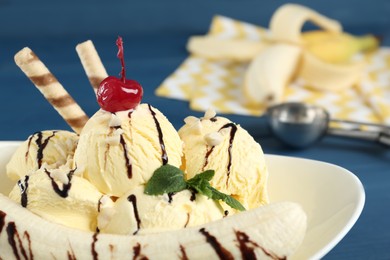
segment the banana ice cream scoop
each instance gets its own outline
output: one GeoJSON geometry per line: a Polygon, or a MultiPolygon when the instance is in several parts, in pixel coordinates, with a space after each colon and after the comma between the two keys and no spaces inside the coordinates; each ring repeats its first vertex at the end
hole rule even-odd
{"type": "Polygon", "coordinates": [[[39,169],[44,164],[53,165],[57,167],[66,163],[70,159],[72,159],[78,140],[78,135],[72,132],[66,131],[40,131],[42,132],[37,132],[32,135],[24,142],[20,146],[13,155],[6,167],[7,175],[11,180],[16,181],[22,178],[26,175],[39,169]]]}
{"type": "Polygon", "coordinates": [[[222,207],[215,201],[200,194],[196,194],[188,190],[185,190],[177,193],[154,196],[145,194],[143,186],[140,186],[126,193],[114,203],[108,200],[109,207],[102,204],[98,219],[98,228],[103,233],[121,234],[130,235],[153,233],[184,228],[199,225],[220,219],[224,216],[222,207]]]}
{"type": "Polygon", "coordinates": [[[115,196],[120,197],[129,190],[146,183],[152,175],[154,171],[162,165],[168,163],[175,166],[180,167],[182,154],[182,142],[176,130],[164,115],[157,109],[148,104],[140,104],[133,110],[114,112],[108,112],[100,109],[87,123],[81,133],[79,142],[74,157],[74,166],[78,167],[78,174],[81,174],[99,189],[102,193],[115,196]]]}
{"type": "Polygon", "coordinates": [[[268,171],[261,146],[258,144],[248,132],[238,125],[223,117],[217,117],[214,111],[208,110],[203,118],[189,117],[185,118],[185,125],[179,130],[179,134],[184,143],[184,160],[183,167],[185,167],[187,178],[191,178],[198,173],[210,169],[214,170],[215,174],[210,183],[216,189],[233,197],[243,204],[246,209],[251,209],[268,203],[267,185],[268,171]]]}
{"type": "Polygon", "coordinates": [[[38,215],[47,220],[70,227],[82,230],[96,232],[99,200],[104,196],[90,183],[86,180],[78,176],[74,175],[75,169],[71,169],[66,165],[60,167],[55,169],[46,167],[49,166],[45,164],[37,171],[29,174],[20,179],[9,194],[9,198],[38,215]]]}

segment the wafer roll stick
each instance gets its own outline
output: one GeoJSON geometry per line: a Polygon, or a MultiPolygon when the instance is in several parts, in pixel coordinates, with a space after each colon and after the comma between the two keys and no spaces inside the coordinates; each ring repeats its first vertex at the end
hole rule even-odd
{"type": "Polygon", "coordinates": [[[100,83],[104,79],[109,76],[108,75],[94,46],[91,40],[88,40],[82,43],[81,43],[76,46],[76,50],[80,59],[87,76],[89,80],[91,85],[96,93],[100,83]]]}
{"type": "Polygon", "coordinates": [[[25,47],[16,54],[14,58],[16,63],[20,68],[44,96],[64,119],[76,133],[80,133],[85,124],[88,119],[88,117],[74,100],[42,62],[31,49],[25,47]]]}

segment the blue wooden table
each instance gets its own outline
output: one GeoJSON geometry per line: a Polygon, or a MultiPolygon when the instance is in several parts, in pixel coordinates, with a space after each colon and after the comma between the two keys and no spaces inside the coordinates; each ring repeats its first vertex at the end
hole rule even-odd
{"type": "MultiPolygon", "coordinates": [[[[200,116],[202,114],[190,110],[186,102],[161,98],[154,95],[154,90],[189,55],[184,48],[189,35],[206,33],[213,15],[220,14],[267,27],[270,18],[275,9],[285,2],[281,1],[230,0],[220,1],[199,0],[191,2],[177,0],[120,1],[67,1],[58,3],[51,1],[22,1],[0,0],[0,140],[24,140],[33,132],[45,129],[69,129],[67,125],[13,62],[13,55],[22,48],[28,46],[33,49],[85,111],[91,116],[98,108],[94,95],[75,51],[76,44],[88,39],[92,39],[109,74],[117,75],[120,69],[116,54],[115,38],[119,35],[123,36],[125,43],[125,53],[128,77],[136,79],[143,85],[145,93],[143,101],[152,104],[163,112],[177,128],[181,126],[183,118],[188,115],[200,116]]],[[[314,159],[328,162],[342,166],[356,174],[363,183],[366,193],[366,203],[362,214],[357,223],[342,241],[327,255],[324,259],[390,259],[390,180],[390,149],[373,144],[327,137],[315,146],[305,150],[290,150],[271,137],[264,117],[228,116],[234,121],[240,124],[249,131],[262,146],[265,153],[288,155],[314,159]]],[[[295,1],[313,8],[318,11],[342,22],[346,31],[357,34],[374,33],[382,36],[384,45],[390,45],[390,1],[308,1],[295,1]]]]}

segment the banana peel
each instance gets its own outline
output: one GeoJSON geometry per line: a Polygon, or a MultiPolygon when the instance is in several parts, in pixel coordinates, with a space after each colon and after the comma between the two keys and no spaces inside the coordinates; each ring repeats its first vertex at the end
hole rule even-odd
{"type": "Polygon", "coordinates": [[[233,39],[235,40],[220,39],[210,36],[203,37],[199,36],[191,37],[187,46],[190,53],[214,60],[225,59],[242,62],[250,62],[244,77],[244,83],[242,87],[243,94],[246,98],[248,105],[256,107],[278,103],[282,101],[285,87],[296,77],[303,78],[309,87],[324,91],[340,91],[353,86],[358,82],[365,65],[363,61],[353,61],[353,56],[360,52],[374,50],[379,47],[379,40],[371,34],[359,37],[343,32],[341,24],[337,21],[324,16],[313,10],[297,4],[286,4],[276,10],[270,21],[270,36],[260,42],[233,39]],[[312,22],[321,29],[302,33],[302,27],[307,22],[312,22]]]}
{"type": "Polygon", "coordinates": [[[336,64],[327,62],[322,60],[313,54],[309,51],[304,51],[302,61],[303,59],[302,65],[299,70],[299,75],[305,82],[308,87],[319,90],[330,91],[341,91],[351,87],[355,85],[359,81],[365,66],[365,62],[357,62],[336,64]]]}
{"type": "Polygon", "coordinates": [[[353,57],[356,53],[374,50],[379,47],[379,41],[376,36],[370,35],[366,35],[359,37],[357,37],[347,33],[335,33],[324,31],[318,30],[303,33],[302,38],[304,42],[305,48],[308,51],[318,58],[325,62],[337,64],[346,63],[350,62],[353,57]]]}
{"type": "Polygon", "coordinates": [[[247,62],[253,59],[253,57],[263,50],[268,46],[268,43],[264,42],[253,41],[236,39],[224,39],[218,38],[211,36],[194,36],[189,39],[187,46],[187,50],[194,55],[205,57],[212,60],[216,60],[227,59],[235,61],[243,62],[247,62]]]}
{"type": "Polygon", "coordinates": [[[287,42],[299,45],[303,44],[305,42],[302,38],[302,29],[303,25],[307,22],[311,22],[315,24],[323,30],[335,33],[342,33],[342,28],[341,24],[337,21],[326,17],[313,10],[303,6],[296,4],[285,4],[277,9],[273,15],[271,19],[269,27],[271,32],[272,37],[274,41],[287,42]]]}

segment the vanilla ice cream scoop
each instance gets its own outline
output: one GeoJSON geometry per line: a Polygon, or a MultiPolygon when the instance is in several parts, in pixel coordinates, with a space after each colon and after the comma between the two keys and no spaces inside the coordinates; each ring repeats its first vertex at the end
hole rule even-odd
{"type": "Polygon", "coordinates": [[[206,170],[211,169],[216,172],[210,183],[216,189],[233,197],[243,204],[246,209],[250,209],[268,203],[267,184],[268,172],[263,152],[261,147],[248,132],[238,125],[223,117],[217,117],[212,110],[206,112],[205,116],[201,118],[189,117],[185,119],[186,124],[179,130],[179,134],[184,143],[184,162],[187,178],[191,178],[197,174],[206,170]]]}
{"type": "Polygon", "coordinates": [[[134,110],[130,110],[111,113],[100,109],[87,123],[81,133],[79,142],[74,157],[74,165],[79,168],[78,174],[81,174],[99,189],[102,193],[119,197],[133,188],[146,183],[157,168],[164,164],[168,163],[180,168],[182,153],[182,142],[176,130],[164,115],[157,109],[148,104],[140,104],[134,110]]]}
{"type": "Polygon", "coordinates": [[[86,180],[78,176],[74,175],[75,169],[71,169],[65,165],[56,169],[46,168],[46,163],[40,169],[21,178],[10,193],[8,197],[34,213],[48,220],[62,225],[87,231],[95,232],[97,227],[97,219],[99,202],[103,195],[90,183],[86,180]]]}
{"type": "Polygon", "coordinates": [[[31,172],[38,170],[44,163],[50,165],[55,168],[67,163],[68,160],[72,159],[78,140],[78,135],[72,132],[66,131],[40,131],[42,132],[37,132],[32,135],[24,142],[20,146],[13,155],[6,167],[8,177],[15,182],[31,172]]]}
{"type": "Polygon", "coordinates": [[[200,225],[214,220],[221,219],[224,215],[224,211],[217,201],[208,198],[203,195],[193,193],[187,190],[172,194],[167,194],[155,196],[145,194],[143,185],[138,187],[128,192],[108,207],[101,207],[98,224],[99,230],[103,233],[123,234],[130,235],[152,233],[183,228],[200,225]]]}

